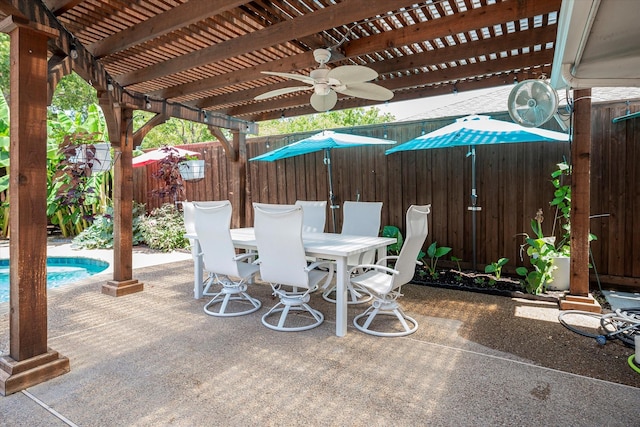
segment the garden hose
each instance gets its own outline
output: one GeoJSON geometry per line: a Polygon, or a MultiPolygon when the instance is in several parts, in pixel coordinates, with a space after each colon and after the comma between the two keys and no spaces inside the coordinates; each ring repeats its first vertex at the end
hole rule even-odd
{"type": "Polygon", "coordinates": [[[635,355],[633,354],[629,356],[628,361],[629,366],[636,372],[640,374],[640,366],[637,365],[634,360],[635,359],[635,355]]]}
{"type": "Polygon", "coordinates": [[[603,314],[574,310],[569,310],[561,312],[558,317],[559,322],[568,329],[577,334],[590,338],[594,338],[599,345],[605,345],[607,340],[620,339],[626,346],[635,347],[634,339],[636,335],[640,335],[640,307],[636,307],[623,310],[619,309],[611,313],[603,314]],[[568,324],[564,317],[568,315],[575,315],[575,314],[587,316],[596,318],[600,320],[600,326],[603,332],[601,333],[595,333],[589,332],[568,324]]]}

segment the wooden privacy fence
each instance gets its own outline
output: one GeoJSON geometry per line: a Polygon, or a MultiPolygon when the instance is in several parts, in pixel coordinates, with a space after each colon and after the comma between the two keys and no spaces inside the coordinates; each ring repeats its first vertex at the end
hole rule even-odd
{"type": "MultiPolygon", "coordinates": [[[[431,242],[454,248],[450,254],[461,259],[464,268],[471,265],[473,249],[471,206],[471,158],[467,157],[468,147],[461,147],[383,154],[391,146],[366,146],[331,150],[334,192],[340,205],[346,200],[383,201],[382,225],[397,225],[403,231],[406,208],[412,204],[432,204],[426,248],[431,242]]],[[[611,119],[639,109],[640,103],[629,106],[619,103],[594,104],[592,118],[593,146],[591,160],[591,215],[599,215],[591,220],[591,230],[599,239],[591,243],[595,265],[602,283],[630,289],[640,289],[640,171],[640,118],[612,124],[611,119]]],[[[523,233],[531,233],[530,222],[539,208],[543,209],[545,235],[552,232],[555,210],[549,204],[555,191],[550,178],[558,163],[570,159],[570,143],[548,142],[476,146],[476,183],[478,198],[476,245],[478,269],[503,257],[511,259],[504,270],[510,272],[523,263],[520,259],[520,248],[524,241],[523,233]]],[[[296,200],[327,200],[329,192],[327,170],[320,152],[273,162],[246,162],[244,186],[246,207],[234,206],[234,210],[245,209],[245,224],[235,222],[234,226],[253,224],[252,202],[293,204],[296,200]]],[[[232,163],[218,143],[190,144],[189,149],[201,152],[206,162],[205,179],[185,184],[187,200],[233,200],[238,178],[232,172],[244,158],[232,163]]],[[[452,123],[456,118],[441,119],[336,129],[336,131],[396,140],[400,143],[452,123]]],[[[318,132],[247,139],[246,160],[318,132]]],[[[148,196],[157,183],[150,175],[155,169],[152,165],[134,170],[135,200],[147,204],[148,209],[159,206],[161,201],[148,196]]],[[[509,120],[507,113],[490,114],[494,119],[509,120]]],[[[337,210],[337,230],[340,230],[342,213],[337,210]]],[[[331,230],[331,212],[327,211],[327,230],[331,230]]],[[[556,122],[550,122],[548,128],[558,130],[556,122]]]]}

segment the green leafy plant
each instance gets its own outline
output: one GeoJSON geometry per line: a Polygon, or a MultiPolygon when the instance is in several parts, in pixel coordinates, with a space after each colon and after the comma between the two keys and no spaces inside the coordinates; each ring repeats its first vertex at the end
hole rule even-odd
{"type": "Polygon", "coordinates": [[[166,252],[181,248],[185,248],[189,246],[189,241],[184,236],[185,232],[183,215],[173,204],[165,203],[160,207],[152,211],[151,214],[143,218],[140,225],[143,238],[146,243],[150,248],[166,252]]]}
{"type": "Polygon", "coordinates": [[[66,211],[57,218],[61,227],[66,223],[75,224],[78,232],[85,228],[93,221],[95,214],[93,205],[98,204],[97,182],[92,173],[92,167],[96,152],[94,143],[98,142],[99,134],[95,133],[78,132],[66,135],[59,149],[63,157],[53,178],[53,184],[56,189],[53,205],[66,211]],[[82,145],[86,146],[86,154],[83,160],[78,159],[77,151],[82,145]]]}
{"type": "MultiPolygon", "coordinates": [[[[103,214],[96,216],[92,224],[85,229],[72,240],[72,244],[74,248],[83,249],[109,249],[113,247],[113,231],[114,227],[113,220],[113,207],[108,207],[103,214]]],[[[133,207],[133,245],[137,245],[144,242],[140,225],[146,214],[145,205],[134,202],[133,207]]]]}
{"type": "MultiPolygon", "coordinates": [[[[404,241],[403,237],[398,227],[389,225],[383,227],[382,236],[387,237],[396,238],[396,243],[387,246],[387,251],[389,255],[398,256],[403,245],[404,241]]],[[[425,255],[424,251],[419,251],[417,258],[418,260],[422,259],[425,255]]]]}
{"type": "Polygon", "coordinates": [[[396,239],[396,243],[387,246],[387,251],[389,255],[393,255],[395,256],[399,255],[401,248],[403,244],[403,237],[398,227],[390,225],[387,225],[383,227],[382,233],[382,237],[388,237],[396,239]]]}
{"type": "Polygon", "coordinates": [[[498,281],[501,277],[501,271],[503,266],[508,263],[509,259],[507,258],[500,258],[499,260],[490,264],[485,266],[485,273],[493,273],[498,281]]]}
{"type": "Polygon", "coordinates": [[[571,173],[571,168],[566,161],[557,164],[557,168],[551,175],[554,188],[554,197],[550,204],[552,207],[556,207],[557,211],[556,218],[561,227],[564,231],[559,245],[563,245],[569,242],[570,232],[571,191],[571,186],[565,183],[565,178],[570,177],[571,173]]]}
{"type": "MultiPolygon", "coordinates": [[[[525,237],[525,242],[521,247],[521,258],[525,247],[533,270],[529,270],[525,267],[519,267],[515,270],[525,281],[527,292],[535,294],[539,294],[546,291],[546,285],[553,281],[553,271],[557,268],[553,262],[554,258],[562,256],[570,256],[570,245],[569,241],[570,235],[571,187],[565,181],[571,174],[571,166],[566,162],[557,163],[557,168],[551,175],[554,188],[554,198],[549,204],[556,209],[553,230],[550,237],[545,237],[542,230],[543,214],[541,208],[537,212],[535,218],[531,221],[532,237],[526,233],[522,233],[525,237]],[[555,232],[555,223],[559,223],[563,231],[560,239],[556,241],[555,232]]],[[[589,241],[595,240],[596,236],[589,234],[589,241]]]]}
{"type": "Polygon", "coordinates": [[[455,274],[453,279],[457,281],[455,282],[462,282],[463,278],[461,273],[462,269],[461,271],[460,261],[462,261],[462,259],[452,255],[450,260],[456,262],[457,268],[456,272],[451,271],[455,274]]]}
{"type": "Polygon", "coordinates": [[[553,280],[552,272],[556,268],[553,264],[552,258],[563,254],[554,247],[555,237],[544,237],[542,232],[541,221],[539,217],[531,221],[531,227],[535,236],[531,238],[528,234],[524,233],[526,237],[525,242],[521,247],[521,253],[527,245],[526,251],[533,268],[530,272],[526,267],[517,267],[516,273],[524,277],[527,293],[539,294],[545,291],[545,285],[553,280]]]}
{"type": "Polygon", "coordinates": [[[429,262],[424,264],[432,278],[438,278],[439,275],[436,269],[437,265],[438,259],[447,254],[453,249],[449,247],[438,247],[436,242],[434,242],[428,247],[426,256],[429,258],[429,262]]]}

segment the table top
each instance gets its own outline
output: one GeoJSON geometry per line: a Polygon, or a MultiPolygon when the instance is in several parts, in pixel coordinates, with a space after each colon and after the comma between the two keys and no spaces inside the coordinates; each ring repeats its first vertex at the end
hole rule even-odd
{"type": "MultiPolygon", "coordinates": [[[[380,248],[396,243],[396,239],[387,237],[374,237],[347,235],[332,233],[303,233],[303,242],[307,256],[330,257],[345,257],[380,248]]],[[[254,228],[239,228],[230,230],[233,242],[235,247],[247,250],[255,250],[257,247],[255,236],[254,228]]],[[[194,235],[188,234],[184,237],[191,238],[198,238],[194,235]]]]}

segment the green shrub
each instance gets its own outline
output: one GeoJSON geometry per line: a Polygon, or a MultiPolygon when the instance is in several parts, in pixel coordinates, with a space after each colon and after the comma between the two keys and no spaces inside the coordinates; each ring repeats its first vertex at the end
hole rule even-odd
{"type": "Polygon", "coordinates": [[[185,231],[182,211],[178,211],[173,204],[167,203],[158,208],[153,210],[149,216],[143,218],[140,225],[143,238],[147,245],[152,249],[168,252],[180,248],[185,248],[189,246],[189,241],[184,237],[185,231]]]}
{"type": "MultiPolygon", "coordinates": [[[[71,241],[74,248],[85,249],[109,249],[113,248],[113,207],[107,207],[104,214],[96,216],[90,226],[86,228],[71,241]]],[[[146,213],[144,204],[134,203],[133,210],[133,245],[137,245],[144,242],[143,236],[140,225],[146,213]]]]}

